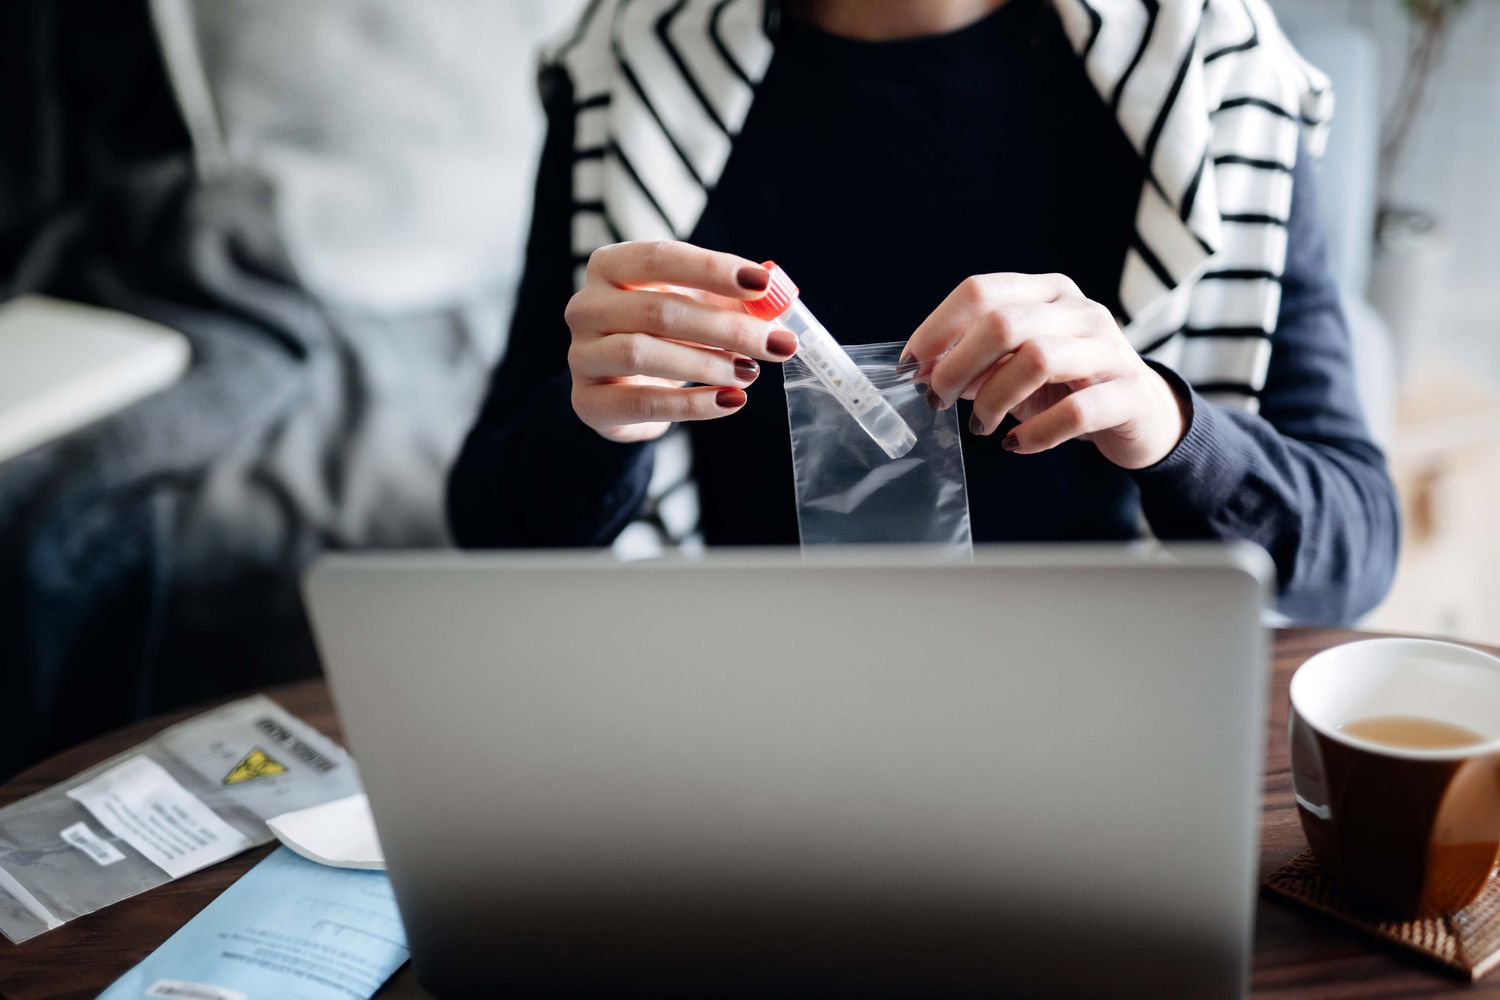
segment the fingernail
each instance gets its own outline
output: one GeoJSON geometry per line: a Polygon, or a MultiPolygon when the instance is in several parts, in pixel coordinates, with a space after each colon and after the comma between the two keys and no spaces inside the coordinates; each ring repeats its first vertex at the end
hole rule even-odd
{"type": "Polygon", "coordinates": [[[726,388],[718,391],[716,395],[716,402],[719,407],[727,409],[735,409],[745,404],[747,396],[742,390],[734,388],[726,388]]]}
{"type": "Polygon", "coordinates": [[[1002,441],[1002,446],[1004,450],[1012,452],[1017,450],[1019,446],[1019,442],[1017,436],[1013,433],[1009,433],[1002,441]]]}
{"type": "Polygon", "coordinates": [[[971,433],[975,435],[983,435],[985,431],[984,425],[980,418],[975,414],[971,414],[968,425],[971,433]]]}
{"type": "Polygon", "coordinates": [[[768,335],[767,342],[767,352],[781,359],[789,358],[797,351],[798,343],[795,334],[785,330],[777,330],[768,335]]]}
{"type": "Polygon", "coordinates": [[[742,289],[757,291],[764,291],[769,285],[769,272],[764,268],[749,266],[744,266],[739,269],[736,275],[736,280],[742,289]]]}
{"type": "Polygon", "coordinates": [[[914,387],[918,393],[924,395],[929,392],[930,388],[926,383],[918,382],[914,383],[914,387]]]}
{"type": "Polygon", "coordinates": [[[754,360],[746,358],[737,358],[734,362],[734,368],[736,375],[741,381],[750,382],[756,379],[760,371],[759,365],[754,360]]]}
{"type": "Polygon", "coordinates": [[[898,367],[906,366],[916,361],[915,357],[907,350],[904,349],[898,360],[898,367]]]}
{"type": "Polygon", "coordinates": [[[929,388],[926,394],[926,402],[934,410],[941,411],[945,409],[946,405],[943,399],[933,390],[929,388]]]}

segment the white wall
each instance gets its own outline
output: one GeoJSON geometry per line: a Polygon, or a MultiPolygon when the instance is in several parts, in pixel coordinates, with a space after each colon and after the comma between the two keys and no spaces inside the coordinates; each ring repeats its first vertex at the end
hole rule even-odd
{"type": "MultiPolygon", "coordinates": [[[[1426,106],[1411,134],[1401,167],[1384,185],[1390,200],[1429,210],[1441,220],[1451,239],[1445,302],[1433,350],[1500,379],[1500,0],[1469,0],[1456,22],[1445,57],[1430,83],[1426,106]]],[[[1315,12],[1360,26],[1377,42],[1382,59],[1383,106],[1389,108],[1399,87],[1409,21],[1399,0],[1295,0],[1298,14],[1315,12]]]]}

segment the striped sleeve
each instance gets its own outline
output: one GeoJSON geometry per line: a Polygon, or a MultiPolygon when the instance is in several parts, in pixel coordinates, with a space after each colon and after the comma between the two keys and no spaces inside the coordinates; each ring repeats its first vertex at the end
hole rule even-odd
{"type": "Polygon", "coordinates": [[[1237,390],[1235,386],[1187,385],[1171,368],[1158,368],[1191,403],[1191,420],[1185,440],[1160,464],[1134,474],[1151,531],[1161,538],[1241,539],[1258,543],[1270,553],[1278,569],[1281,611],[1299,621],[1344,625],[1371,609],[1384,595],[1394,571],[1399,530],[1397,503],[1381,452],[1369,437],[1359,405],[1347,332],[1336,289],[1326,267],[1325,239],[1317,219],[1311,171],[1304,157],[1296,160],[1286,229],[1288,244],[1274,341],[1246,331],[1235,341],[1266,352],[1267,369],[1259,414],[1213,404],[1213,395],[1237,390]]]}

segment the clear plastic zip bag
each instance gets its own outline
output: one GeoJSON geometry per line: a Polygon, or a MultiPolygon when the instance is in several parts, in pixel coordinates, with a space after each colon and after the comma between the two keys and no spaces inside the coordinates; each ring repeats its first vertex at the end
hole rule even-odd
{"type": "Polygon", "coordinates": [[[957,409],[935,412],[915,386],[916,364],[898,365],[902,342],[846,347],[849,356],[915,435],[916,443],[901,457],[891,458],[797,355],[783,365],[800,535],[803,547],[833,544],[918,544],[948,548],[965,556],[973,550],[957,409]]]}
{"type": "Polygon", "coordinates": [[[68,780],[0,809],[0,934],[18,944],[48,930],[272,839],[266,819],[360,792],[358,769],[343,749],[269,699],[257,694],[186,720],[68,780]]]}

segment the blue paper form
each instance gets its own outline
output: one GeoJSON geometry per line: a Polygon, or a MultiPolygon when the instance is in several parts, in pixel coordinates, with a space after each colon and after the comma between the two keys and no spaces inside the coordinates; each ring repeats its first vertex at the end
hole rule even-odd
{"type": "Polygon", "coordinates": [[[370,997],[408,957],[405,936],[385,872],[329,868],[304,859],[281,846],[231,886],[147,958],[101,994],[101,1000],[170,996],[183,1000],[334,1000],[370,997]]]}

